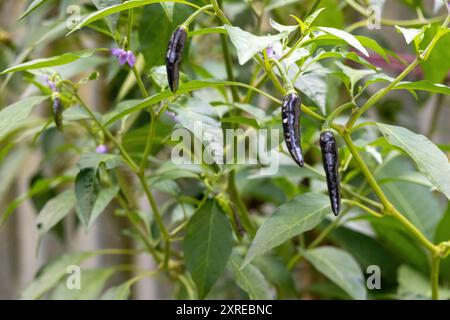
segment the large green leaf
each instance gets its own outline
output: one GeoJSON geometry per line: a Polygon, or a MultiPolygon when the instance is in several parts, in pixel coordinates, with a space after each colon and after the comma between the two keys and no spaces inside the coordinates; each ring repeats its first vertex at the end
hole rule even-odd
{"type": "Polygon", "coordinates": [[[447,86],[442,84],[436,84],[429,82],[431,81],[423,80],[419,80],[421,81],[409,82],[401,82],[394,86],[394,89],[398,90],[402,89],[411,90],[416,90],[427,91],[429,92],[450,95],[450,87],[447,86]]]}
{"type": "Polygon", "coordinates": [[[24,18],[33,12],[48,1],[49,0],[33,0],[29,5],[24,13],[20,16],[18,20],[20,20],[24,18]]]}
{"type": "MultiPolygon", "coordinates": [[[[421,274],[407,265],[404,265],[399,268],[398,273],[398,292],[399,298],[408,299],[431,299],[431,288],[430,281],[421,274]]],[[[440,299],[450,299],[450,290],[445,288],[439,288],[439,295],[440,299]]]]}
{"type": "MultiPolygon", "coordinates": [[[[104,9],[109,7],[113,5],[117,5],[122,3],[122,1],[120,0],[92,0],[92,1],[98,10],[104,9]]],[[[107,16],[106,20],[108,27],[112,33],[114,33],[116,28],[119,17],[119,14],[115,15],[107,16]]]]}
{"type": "Polygon", "coordinates": [[[218,203],[214,200],[207,200],[194,214],[191,218],[186,228],[186,234],[183,243],[183,248],[186,266],[192,277],[197,287],[199,296],[202,300],[207,295],[213,285],[223,272],[225,268],[232,250],[232,231],[227,217],[218,203]]]}
{"type": "Polygon", "coordinates": [[[63,276],[67,274],[67,267],[74,265],[79,265],[81,262],[94,255],[93,253],[87,252],[80,252],[68,254],[61,256],[49,263],[40,271],[38,275],[23,291],[20,298],[26,300],[32,300],[40,298],[43,294],[56,285],[63,276]]]}
{"type": "Polygon", "coordinates": [[[80,275],[81,277],[81,285],[80,289],[69,289],[66,284],[66,281],[63,279],[57,287],[53,291],[50,296],[50,299],[55,300],[90,300],[97,299],[102,291],[106,283],[116,271],[112,268],[106,268],[104,269],[95,269],[83,270],[80,275]]]}
{"type": "Polygon", "coordinates": [[[73,208],[75,204],[75,196],[73,190],[67,190],[58,195],[54,198],[47,202],[38,215],[36,222],[40,239],[52,228],[66,216],[73,208]]]}
{"type": "Polygon", "coordinates": [[[184,22],[193,10],[185,5],[175,4],[173,8],[174,13],[172,22],[168,19],[167,15],[162,6],[148,6],[144,8],[142,14],[138,30],[139,40],[142,52],[144,56],[147,70],[155,66],[161,65],[165,63],[165,54],[170,36],[177,26],[184,22]]]}
{"type": "Polygon", "coordinates": [[[109,289],[101,296],[101,300],[127,300],[131,293],[131,287],[133,283],[133,282],[128,281],[121,284],[113,287],[109,289]]]}
{"type": "Polygon", "coordinates": [[[328,197],[322,194],[314,193],[305,193],[278,208],[262,225],[258,230],[249,249],[244,262],[244,266],[253,260],[256,256],[261,255],[273,248],[283,243],[289,239],[306,231],[310,230],[318,225],[331,210],[328,197]]]}
{"type": "Polygon", "coordinates": [[[229,267],[238,286],[248,294],[250,299],[255,300],[267,300],[271,299],[270,288],[266,280],[263,275],[256,267],[251,264],[247,264],[245,267],[241,268],[242,262],[242,258],[235,252],[233,252],[230,258],[229,263],[229,267]]]}
{"type": "Polygon", "coordinates": [[[288,33],[286,32],[275,35],[265,36],[256,36],[237,27],[225,25],[225,28],[229,36],[231,41],[236,49],[237,54],[239,63],[241,65],[245,64],[249,60],[256,54],[262,51],[269,46],[287,37],[288,33]]]}
{"type": "Polygon", "coordinates": [[[349,33],[345,31],[339,29],[328,27],[317,27],[317,29],[335,36],[343,40],[353,47],[362,52],[365,56],[369,56],[369,54],[356,37],[349,33]]]}
{"type": "Polygon", "coordinates": [[[104,165],[106,169],[110,170],[119,166],[123,163],[121,157],[117,155],[113,154],[106,153],[106,154],[94,152],[89,152],[91,153],[86,153],[81,156],[79,160],[77,165],[81,170],[87,168],[96,168],[100,166],[100,165],[104,165]]]}
{"type": "Polygon", "coordinates": [[[91,14],[84,19],[72,30],[67,34],[70,34],[93,22],[104,18],[117,13],[130,9],[158,3],[167,2],[173,2],[187,5],[199,8],[193,3],[181,0],[131,0],[117,5],[111,6],[101,10],[95,12],[91,14]]]}
{"type": "Polygon", "coordinates": [[[107,49],[88,49],[86,50],[78,51],[66,53],[60,55],[47,58],[43,58],[30,61],[11,67],[1,72],[0,75],[8,73],[38,69],[58,66],[67,64],[78,60],[82,58],[87,58],[92,56],[95,52],[105,50],[107,49]]]}
{"type": "Polygon", "coordinates": [[[444,194],[450,199],[450,165],[448,159],[444,153],[425,136],[416,134],[405,128],[378,123],[377,126],[389,143],[401,149],[409,155],[413,159],[421,173],[423,173],[438,190],[444,194]]]}
{"type": "Polygon", "coordinates": [[[39,104],[49,97],[37,96],[32,96],[34,97],[29,97],[10,105],[6,107],[0,111],[0,140],[7,135],[24,124],[24,123],[34,106],[39,104]]]}
{"type": "Polygon", "coordinates": [[[364,269],[371,265],[377,265],[382,269],[381,277],[391,284],[393,283],[396,277],[396,270],[399,264],[399,260],[391,253],[377,240],[365,234],[352,230],[348,228],[340,227],[331,232],[328,238],[334,243],[346,251],[351,252],[353,256],[364,269]]]}
{"type": "Polygon", "coordinates": [[[87,168],[80,170],[75,180],[76,209],[78,217],[86,229],[90,224],[90,223],[95,204],[100,191],[98,172],[97,168],[87,168]]]}
{"type": "Polygon", "coordinates": [[[342,250],[331,247],[319,247],[319,248],[305,251],[305,258],[320,272],[350,295],[352,298],[360,300],[365,299],[367,294],[365,285],[364,276],[360,267],[352,256],[348,253],[342,250]]]}
{"type": "Polygon", "coordinates": [[[432,51],[427,60],[422,62],[421,66],[424,72],[425,79],[430,81],[433,83],[441,83],[445,80],[448,75],[450,68],[450,50],[447,49],[450,47],[450,32],[441,38],[432,51]]]}
{"type": "MultiPolygon", "coordinates": [[[[215,79],[209,79],[205,80],[194,80],[187,83],[181,84],[177,91],[177,95],[201,89],[210,87],[237,86],[253,90],[265,96],[278,104],[282,104],[279,100],[267,95],[265,92],[255,88],[253,88],[246,84],[238,82],[227,81],[215,79]]],[[[149,97],[134,105],[127,105],[122,109],[114,111],[106,116],[105,115],[106,120],[104,125],[107,126],[131,113],[139,111],[155,104],[174,95],[171,91],[165,90],[149,97]]]]}
{"type": "Polygon", "coordinates": [[[101,188],[97,197],[94,205],[91,212],[90,217],[87,228],[90,229],[94,223],[97,218],[101,215],[108,205],[114,198],[117,194],[119,190],[119,186],[115,185],[107,188],[101,188]]]}

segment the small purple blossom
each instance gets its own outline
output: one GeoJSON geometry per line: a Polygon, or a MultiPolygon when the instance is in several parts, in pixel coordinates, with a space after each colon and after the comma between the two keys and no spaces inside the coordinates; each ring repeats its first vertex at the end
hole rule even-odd
{"type": "Polygon", "coordinates": [[[108,152],[108,147],[106,145],[102,144],[101,144],[97,146],[96,151],[98,153],[104,154],[108,152]]]}
{"type": "Polygon", "coordinates": [[[283,54],[283,49],[281,43],[277,42],[279,43],[273,43],[275,44],[271,45],[265,49],[268,57],[269,58],[277,59],[277,60],[281,58],[283,54]]]}
{"type": "Polygon", "coordinates": [[[58,91],[56,87],[56,84],[51,80],[50,79],[47,75],[43,75],[45,76],[42,76],[43,80],[46,82],[49,87],[53,92],[57,92],[58,91]]]}
{"type": "Polygon", "coordinates": [[[136,58],[132,51],[127,51],[123,49],[119,48],[113,48],[110,53],[119,59],[119,63],[120,65],[124,65],[126,63],[131,67],[133,67],[134,66],[136,62],[136,58]]]}

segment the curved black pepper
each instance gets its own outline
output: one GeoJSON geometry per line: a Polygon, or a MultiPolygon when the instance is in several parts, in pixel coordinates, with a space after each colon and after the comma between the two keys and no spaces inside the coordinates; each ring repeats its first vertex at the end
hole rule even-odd
{"type": "Polygon", "coordinates": [[[284,134],[285,141],[289,152],[294,160],[300,167],[304,167],[304,160],[301,147],[300,123],[301,103],[301,98],[294,92],[292,92],[287,94],[284,98],[281,111],[282,117],[282,122],[284,134]]]}
{"type": "Polygon", "coordinates": [[[326,175],[328,190],[332,210],[335,216],[339,215],[341,204],[340,185],[340,181],[338,169],[339,164],[338,157],[337,147],[335,139],[333,133],[330,131],[323,131],[320,136],[320,144],[322,155],[323,164],[326,175]]]}
{"type": "Polygon", "coordinates": [[[187,35],[187,29],[183,26],[179,26],[172,34],[171,38],[170,38],[166,54],[166,67],[169,86],[171,91],[175,93],[178,88],[179,80],[179,70],[182,59],[184,47],[186,41],[187,35]]]}
{"type": "Polygon", "coordinates": [[[62,117],[63,108],[61,100],[59,97],[54,97],[53,100],[53,115],[55,124],[57,129],[61,131],[62,131],[63,128],[62,117]]]}

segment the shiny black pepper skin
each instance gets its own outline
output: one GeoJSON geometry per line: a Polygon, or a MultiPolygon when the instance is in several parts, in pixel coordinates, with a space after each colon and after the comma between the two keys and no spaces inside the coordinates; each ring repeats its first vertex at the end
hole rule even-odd
{"type": "Polygon", "coordinates": [[[171,91],[175,93],[178,88],[179,80],[179,70],[182,59],[184,47],[187,37],[187,29],[183,26],[179,26],[173,33],[169,41],[169,42],[166,54],[166,67],[169,86],[171,91]]]}
{"type": "Polygon", "coordinates": [[[287,94],[284,98],[281,111],[282,117],[282,122],[284,134],[284,138],[289,152],[294,160],[300,167],[304,167],[304,160],[301,147],[300,121],[301,105],[301,100],[299,96],[294,92],[287,94]]]}
{"type": "Polygon", "coordinates": [[[323,164],[326,175],[328,190],[332,210],[335,216],[339,215],[341,204],[340,185],[340,181],[338,169],[339,164],[338,157],[337,147],[335,139],[333,133],[330,131],[323,131],[320,136],[320,144],[322,155],[323,164]]]}

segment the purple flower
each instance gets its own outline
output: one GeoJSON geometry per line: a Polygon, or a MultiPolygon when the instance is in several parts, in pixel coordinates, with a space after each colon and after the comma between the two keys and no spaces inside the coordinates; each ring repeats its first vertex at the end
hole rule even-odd
{"type": "Polygon", "coordinates": [[[124,65],[126,63],[131,67],[133,67],[134,66],[136,62],[136,58],[133,52],[124,50],[125,49],[118,48],[115,48],[111,49],[111,54],[115,56],[119,59],[119,63],[120,65],[124,65]]]}
{"type": "Polygon", "coordinates": [[[108,147],[106,145],[102,144],[100,145],[98,145],[96,149],[96,152],[99,153],[104,154],[108,152],[108,147]]]}
{"type": "Polygon", "coordinates": [[[278,42],[271,45],[265,49],[268,57],[269,58],[277,59],[277,60],[281,58],[283,54],[283,49],[281,43],[278,42]]]}
{"type": "Polygon", "coordinates": [[[49,87],[53,92],[57,92],[57,89],[55,83],[51,80],[50,79],[47,75],[46,75],[42,76],[42,77],[49,87]]]}

